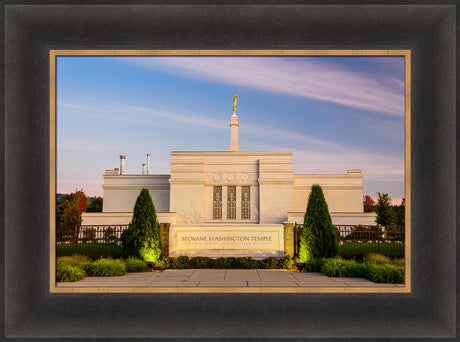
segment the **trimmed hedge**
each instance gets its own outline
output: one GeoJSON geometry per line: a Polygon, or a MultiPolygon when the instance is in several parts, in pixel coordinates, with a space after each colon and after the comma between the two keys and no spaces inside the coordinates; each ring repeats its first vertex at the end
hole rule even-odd
{"type": "Polygon", "coordinates": [[[154,270],[177,269],[288,269],[292,263],[291,257],[287,256],[280,258],[271,257],[266,259],[258,260],[248,257],[222,257],[214,259],[207,257],[192,257],[182,256],[175,258],[162,256],[153,266],[154,270]]]}
{"type": "Polygon", "coordinates": [[[338,246],[338,256],[349,259],[362,259],[364,254],[371,253],[378,253],[387,256],[391,258],[403,258],[405,255],[405,243],[380,243],[380,251],[379,248],[379,244],[370,242],[346,242],[338,246]]]}
{"type": "Polygon", "coordinates": [[[60,243],[56,245],[56,255],[57,257],[74,255],[77,251],[77,255],[84,255],[89,257],[93,259],[104,258],[121,258],[123,255],[123,247],[115,244],[109,243],[79,243],[76,251],[76,247],[75,244],[62,244],[60,243]]]}

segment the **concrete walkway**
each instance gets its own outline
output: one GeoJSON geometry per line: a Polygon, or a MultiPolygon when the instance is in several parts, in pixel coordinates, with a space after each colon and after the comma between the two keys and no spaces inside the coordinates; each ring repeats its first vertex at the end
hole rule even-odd
{"type": "Polygon", "coordinates": [[[57,283],[57,288],[112,287],[148,287],[152,288],[156,287],[203,288],[207,288],[211,287],[216,288],[224,287],[241,288],[277,287],[284,288],[325,287],[375,287],[402,287],[405,285],[387,284],[378,284],[362,278],[336,278],[324,276],[317,273],[308,273],[290,272],[286,270],[242,270],[208,269],[189,269],[185,270],[172,270],[132,273],[123,276],[113,277],[89,277],[77,282],[57,283]]]}

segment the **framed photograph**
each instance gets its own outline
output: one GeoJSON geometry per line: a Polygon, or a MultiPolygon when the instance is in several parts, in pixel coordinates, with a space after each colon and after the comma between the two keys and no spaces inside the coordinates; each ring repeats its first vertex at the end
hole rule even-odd
{"type": "MultiPolygon", "coordinates": [[[[88,340],[107,339],[236,339],[262,338],[268,340],[335,338],[417,338],[446,339],[456,337],[455,149],[455,6],[430,4],[414,5],[311,4],[307,3],[293,5],[271,4],[160,4],[4,5],[5,63],[4,169],[4,283],[4,339],[77,338],[88,340]],[[131,108],[110,108],[110,101],[96,103],[66,84],[69,80],[59,76],[77,55],[82,63],[92,55],[106,61],[123,58],[139,68],[155,68],[181,76],[217,78],[226,76],[208,65],[194,68],[186,58],[235,58],[240,57],[285,59],[309,57],[324,58],[402,58],[403,82],[388,70],[382,71],[395,88],[403,86],[401,106],[404,113],[403,179],[406,202],[406,283],[399,287],[370,289],[365,287],[322,289],[259,288],[255,291],[200,289],[169,287],[152,289],[129,287],[58,287],[55,282],[56,227],[53,227],[56,189],[62,187],[59,162],[68,157],[70,168],[77,169],[71,150],[99,149],[105,137],[111,153],[118,157],[126,152],[113,152],[113,137],[99,126],[105,119],[83,115],[63,132],[58,129],[65,120],[58,115],[65,105],[71,115],[85,111],[92,113],[105,106],[108,132],[117,110],[144,112],[147,105],[157,104],[164,114],[166,102],[143,103],[142,93],[150,89],[145,79],[143,88],[133,90],[131,108]],[[169,54],[179,65],[149,65],[148,56],[165,57],[169,54]],[[56,159],[56,138],[59,134],[69,150],[56,159]],[[93,130],[94,142],[78,130],[93,130]]],[[[272,209],[254,208],[242,191],[253,194],[249,178],[234,188],[223,183],[222,177],[233,177],[219,171],[209,175],[209,193],[217,199],[221,187],[226,198],[241,198],[233,213],[231,201],[226,202],[222,215],[249,223],[256,212],[260,223],[277,219],[272,209]]],[[[238,154],[244,140],[238,140],[238,118],[241,132],[245,89],[231,89],[227,107],[220,109],[218,100],[209,101],[207,111],[217,111],[230,124],[228,150],[238,154]]],[[[363,83],[356,96],[349,89],[336,104],[395,115],[401,108],[396,108],[390,91],[388,101],[377,102],[374,89],[363,83]],[[371,104],[380,108],[362,108],[371,104]]],[[[181,179],[173,180],[171,167],[170,196],[179,198],[168,212],[159,212],[181,224],[189,220],[179,204],[181,179]]],[[[104,67],[86,64],[80,73],[73,66],[73,77],[99,94],[97,76],[104,67]]],[[[128,156],[124,165],[124,157],[104,169],[104,179],[120,177],[130,161],[128,156]]],[[[310,83],[315,100],[326,99],[333,83],[310,83]]],[[[203,221],[223,219],[211,202],[203,221]]],[[[273,93],[287,90],[279,74],[273,74],[273,93]]],[[[135,174],[149,175],[150,161],[139,160],[135,174]]],[[[274,110],[263,110],[262,102],[251,104],[254,111],[266,112],[268,123],[274,110]]],[[[197,119],[218,132],[219,126],[204,115],[197,119]]],[[[116,203],[104,194],[108,212],[117,212],[116,203]]],[[[177,165],[193,155],[171,154],[177,165]]],[[[115,87],[104,91],[107,99],[117,97],[115,87]]],[[[366,74],[365,66],[356,64],[356,76],[366,74]]],[[[176,237],[202,239],[179,230],[176,237]]],[[[340,125],[354,134],[353,127],[346,120],[340,125]]],[[[164,87],[180,87],[163,77],[164,87]]],[[[252,138],[255,146],[269,146],[266,142],[252,138]]],[[[256,81],[253,76],[246,86],[250,93],[256,81]]],[[[190,120],[190,112],[183,108],[182,119],[190,120]]],[[[331,122],[330,134],[341,126],[336,122],[331,122]]],[[[395,144],[395,137],[388,134],[388,145],[395,144]]],[[[104,188],[116,189],[117,183],[104,184],[104,188]]],[[[119,75],[118,81],[128,80],[132,75],[119,75]]],[[[166,151],[174,150],[173,146],[156,146],[166,151]]],[[[120,136],[127,123],[120,120],[120,136]]],[[[189,86],[185,91],[190,97],[194,93],[189,86]]],[[[385,147],[374,145],[376,153],[385,147]]],[[[213,132],[218,142],[222,134],[213,132]]],[[[253,68],[264,65],[256,60],[253,68]]],[[[266,104],[274,106],[276,101],[271,99],[266,104]]],[[[236,70],[227,70],[235,78],[236,70]]],[[[288,78],[295,81],[295,72],[288,78]]],[[[296,91],[297,82],[289,91],[296,91]]],[[[220,93],[214,88],[210,94],[220,93]]]]}
{"type": "MultiPolygon", "coordinates": [[[[303,223],[309,194],[314,184],[319,184],[339,236],[338,254],[349,258],[381,251],[407,267],[399,269],[401,279],[387,280],[382,283],[353,279],[330,279],[289,272],[247,272],[247,279],[233,280],[235,273],[223,271],[215,272],[212,280],[203,272],[178,271],[137,277],[137,283],[125,277],[126,285],[118,279],[94,279],[56,284],[55,263],[50,266],[50,291],[65,292],[79,291],[112,292],[131,290],[137,292],[410,292],[410,220],[405,224],[405,217],[410,217],[410,50],[168,50],[50,50],[50,122],[56,120],[58,126],[50,128],[51,154],[57,157],[49,166],[56,165],[57,175],[50,173],[51,194],[58,192],[57,206],[50,197],[50,261],[56,256],[60,265],[74,254],[120,258],[123,231],[128,229],[136,199],[143,188],[149,189],[161,229],[164,256],[283,258],[285,253],[304,262],[302,249],[293,242],[299,240],[299,222],[303,223]],[[81,226],[75,229],[66,217],[71,215],[68,194],[75,191],[87,197],[102,196],[103,204],[96,213],[88,203],[88,212],[81,212],[81,226]],[[371,208],[363,209],[363,193],[379,194],[381,204],[386,196],[400,217],[384,223],[371,208]],[[225,120],[225,92],[232,107],[225,120]],[[120,166],[111,170],[103,167],[118,161],[120,155],[120,166]],[[247,192],[244,212],[243,190],[247,192]],[[180,151],[168,153],[168,146],[180,151]],[[376,221],[389,227],[376,227],[376,221]],[[128,161],[122,151],[130,152],[128,161]],[[391,192],[380,195],[381,188],[391,192]]],[[[164,260],[153,260],[152,267],[161,271],[164,260]]]]}

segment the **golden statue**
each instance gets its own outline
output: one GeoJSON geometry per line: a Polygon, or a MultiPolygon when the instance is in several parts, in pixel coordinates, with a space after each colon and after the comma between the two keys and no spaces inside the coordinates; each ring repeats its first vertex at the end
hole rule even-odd
{"type": "Polygon", "coordinates": [[[242,93],[242,92],[237,95],[234,95],[233,104],[233,112],[234,112],[236,111],[237,97],[241,95],[242,93]]]}

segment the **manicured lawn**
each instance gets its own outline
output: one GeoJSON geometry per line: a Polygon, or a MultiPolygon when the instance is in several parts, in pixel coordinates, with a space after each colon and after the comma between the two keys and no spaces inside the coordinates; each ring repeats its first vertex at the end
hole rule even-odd
{"type": "Polygon", "coordinates": [[[357,255],[361,255],[369,253],[376,253],[380,254],[385,255],[392,258],[403,258],[405,255],[405,247],[404,243],[380,243],[379,247],[379,243],[367,242],[346,242],[339,246],[339,256],[346,257],[351,257],[357,255]]]}
{"type": "Polygon", "coordinates": [[[109,243],[79,243],[77,249],[76,248],[75,244],[56,244],[56,257],[65,256],[70,256],[75,254],[84,255],[91,257],[92,259],[105,258],[111,257],[112,258],[119,258],[123,256],[123,248],[117,245],[109,243]]]}

